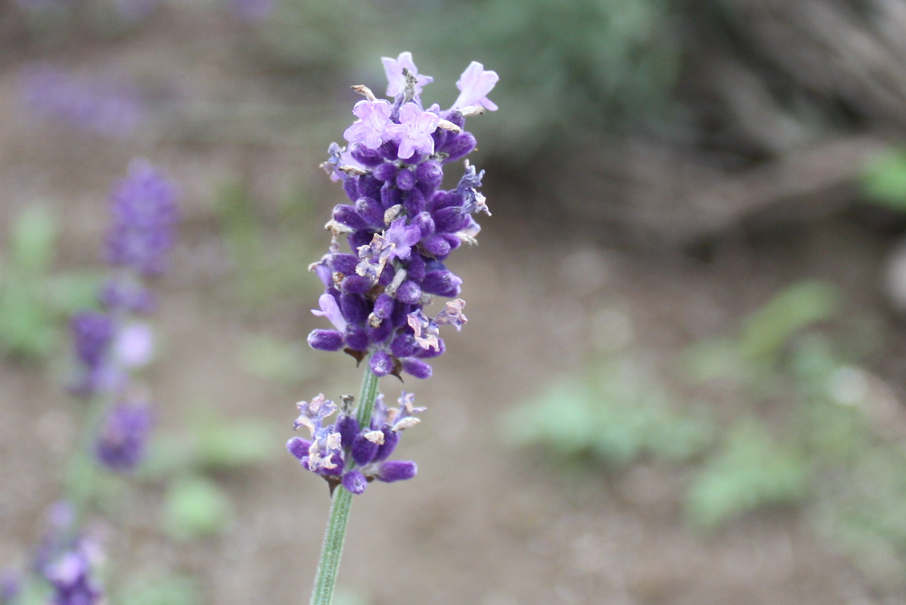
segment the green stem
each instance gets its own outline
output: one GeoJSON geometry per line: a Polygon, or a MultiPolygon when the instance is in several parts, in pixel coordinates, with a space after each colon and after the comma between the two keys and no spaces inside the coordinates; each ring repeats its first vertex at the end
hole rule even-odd
{"type": "MultiPolygon", "coordinates": [[[[352,494],[342,486],[337,486],[334,490],[330,512],[310,605],[330,605],[333,597],[352,501],[352,494]]],[[[379,380],[367,363],[357,407],[356,417],[360,426],[369,426],[377,393],[379,380]]]]}
{"type": "Polygon", "coordinates": [[[93,448],[98,429],[108,406],[106,398],[96,394],[90,401],[85,411],[81,425],[81,433],[77,447],[71,457],[64,483],[64,490],[65,496],[74,509],[75,519],[72,525],[74,529],[80,527],[86,515],[92,499],[96,494],[98,478],[98,470],[93,448]]]}

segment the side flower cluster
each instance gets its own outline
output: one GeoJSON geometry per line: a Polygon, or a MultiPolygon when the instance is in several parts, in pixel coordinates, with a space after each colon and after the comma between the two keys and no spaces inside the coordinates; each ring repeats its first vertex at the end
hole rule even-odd
{"type": "Polygon", "coordinates": [[[320,394],[309,402],[303,401],[296,404],[300,414],[294,425],[295,430],[303,426],[309,430],[311,439],[291,438],[287,443],[287,450],[301,462],[302,466],[327,480],[332,492],[338,484],[354,494],[361,494],[369,482],[376,480],[389,483],[413,478],[418,470],[414,461],[387,461],[399,442],[401,432],[421,422],[415,415],[426,409],[414,406],[414,395],[403,392],[396,409],[388,409],[381,394],[377,396],[370,424],[362,427],[351,412],[352,397],[344,397],[342,408],[334,423],[325,426],[325,419],[338,410],[337,405],[320,394]]]}
{"type": "Polygon", "coordinates": [[[130,388],[130,373],[148,363],[153,355],[154,343],[152,327],[138,318],[154,310],[157,300],[144,283],[147,278],[165,271],[167,255],[174,242],[173,232],[178,216],[176,204],[178,195],[175,186],[145,161],[135,161],[130,165],[129,176],[117,184],[111,197],[112,224],[105,239],[104,256],[112,270],[99,295],[100,310],[85,310],[74,315],[70,322],[77,362],[76,374],[69,388],[76,395],[87,397],[101,396],[112,400],[98,435],[96,450],[99,461],[113,471],[127,471],[133,469],[143,457],[147,433],[152,423],[147,403],[130,388]]]}
{"type": "Polygon", "coordinates": [[[343,133],[349,146],[330,145],[330,159],[321,165],[335,181],[341,181],[351,203],[336,206],[327,227],[334,235],[328,254],[311,267],[326,287],[314,314],[328,318],[334,329],[316,329],[307,338],[314,349],[329,351],[344,350],[360,361],[370,356],[370,368],[378,377],[404,372],[422,379],[432,375],[432,367],[425,361],[445,352],[438,328],[445,324],[460,329],[467,320],[463,313],[464,301],[459,297],[462,281],[444,265],[450,253],[464,242],[474,244],[480,228],[473,215],[482,211],[490,215],[483,195],[478,191],[484,173],[465,161],[465,171],[454,190],[441,190],[445,165],[462,159],[476,147],[476,139],[465,128],[466,118],[498,107],[486,97],[498,80],[497,74],[474,61],[456,82],[461,94],[447,111],[435,104],[424,110],[419,95],[432,78],[419,74],[410,53],[404,52],[396,59],[382,59],[389,82],[387,92],[394,102],[376,98],[365,86],[352,87],[366,98],[352,108],[357,121],[343,133]],[[429,317],[423,310],[435,295],[452,299],[437,316],[429,317]],[[345,236],[351,252],[340,252],[339,237],[345,236]]]}
{"type": "MultiPolygon", "coordinates": [[[[99,577],[105,559],[101,543],[87,534],[77,534],[73,532],[74,511],[71,505],[66,501],[53,504],[48,515],[50,526],[32,557],[30,564],[30,572],[40,579],[40,585],[47,588],[46,600],[41,601],[52,605],[98,605],[103,601],[104,593],[99,577]]],[[[0,605],[24,605],[35,602],[36,591],[26,589],[36,583],[27,577],[16,574],[6,574],[0,584],[0,605]]]]}

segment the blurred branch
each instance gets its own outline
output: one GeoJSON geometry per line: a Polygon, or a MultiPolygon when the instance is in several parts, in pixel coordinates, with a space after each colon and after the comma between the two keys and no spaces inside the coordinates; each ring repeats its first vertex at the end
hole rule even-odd
{"type": "Polygon", "coordinates": [[[707,164],[693,152],[663,144],[637,141],[574,161],[575,178],[567,178],[563,181],[574,185],[562,195],[570,213],[583,220],[591,218],[609,225],[631,239],[656,240],[669,244],[682,245],[736,226],[747,219],[770,214],[786,218],[823,216],[840,208],[853,198],[853,186],[865,161],[885,148],[887,144],[877,136],[864,135],[819,142],[808,147],[787,152],[773,159],[736,173],[730,173],[707,164]]]}

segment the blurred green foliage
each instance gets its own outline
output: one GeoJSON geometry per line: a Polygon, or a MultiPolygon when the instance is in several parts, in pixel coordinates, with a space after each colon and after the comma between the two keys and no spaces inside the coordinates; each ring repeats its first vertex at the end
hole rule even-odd
{"type": "Polygon", "coordinates": [[[809,280],[786,287],[742,321],[737,334],[696,342],[680,354],[669,377],[624,370],[639,366],[632,354],[592,365],[584,374],[556,382],[539,398],[509,411],[504,422],[519,445],[539,444],[561,460],[586,452],[620,469],[645,456],[667,463],[684,463],[688,480],[684,501],[689,520],[698,527],[715,528],[765,506],[798,506],[810,513],[820,531],[839,543],[869,575],[885,582],[902,583],[906,557],[906,417],[879,380],[858,365],[869,347],[847,332],[849,324],[863,332],[865,324],[845,315],[842,295],[831,283],[809,280]],[[676,411],[691,407],[676,394],[691,388],[708,399],[720,422],[676,411]]]}
{"type": "Polygon", "coordinates": [[[165,499],[163,528],[170,537],[180,541],[215,535],[224,530],[232,521],[234,517],[233,505],[229,497],[217,483],[206,477],[198,475],[179,477],[169,484],[165,499]]]}
{"type": "Polygon", "coordinates": [[[712,527],[743,512],[755,509],[764,505],[796,503],[804,499],[808,492],[809,469],[807,460],[796,450],[777,444],[761,423],[744,420],[726,436],[721,450],[705,462],[687,494],[687,510],[698,525],[712,527]]]}
{"type": "Polygon", "coordinates": [[[63,319],[77,310],[97,304],[96,296],[98,281],[96,277],[76,273],[62,274],[52,273],[58,234],[57,221],[48,209],[37,204],[24,208],[12,225],[7,251],[0,251],[0,352],[14,358],[27,361],[38,361],[47,357],[56,349],[63,319]]]}
{"type": "Polygon", "coordinates": [[[897,211],[906,211],[906,149],[898,148],[893,148],[880,154],[865,164],[862,174],[862,187],[869,200],[897,211]]]}
{"type": "Polygon", "coordinates": [[[121,588],[117,597],[113,602],[119,605],[202,605],[203,601],[200,589],[196,581],[188,577],[179,575],[148,575],[134,578],[121,588]]]}
{"type": "Polygon", "coordinates": [[[311,205],[297,193],[288,195],[282,200],[273,216],[264,217],[246,183],[235,181],[221,187],[216,200],[216,209],[223,236],[236,269],[234,279],[229,280],[240,303],[258,313],[284,301],[296,301],[320,283],[308,272],[309,260],[316,256],[310,235],[312,223],[309,212],[311,205]]]}
{"type": "Polygon", "coordinates": [[[283,452],[279,435],[275,427],[263,421],[247,420],[223,422],[212,411],[200,413],[188,421],[183,429],[157,433],[152,442],[148,459],[139,469],[139,478],[146,481],[165,483],[166,491],[162,523],[165,531],[174,539],[181,540],[217,535],[228,528],[235,516],[231,499],[227,492],[212,476],[217,473],[234,472],[270,461],[283,452]]]}
{"type": "Polygon", "coordinates": [[[507,119],[477,121],[482,149],[497,148],[512,162],[526,159],[547,144],[568,145],[575,137],[602,129],[617,130],[665,115],[669,108],[673,87],[679,74],[681,54],[679,48],[674,3],[669,0],[577,0],[565,3],[555,0],[453,0],[426,2],[399,0],[377,4],[340,0],[326,4],[313,0],[290,0],[265,35],[272,48],[285,59],[305,68],[324,67],[334,71],[344,68],[383,95],[386,83],[379,57],[411,51],[421,73],[433,76],[436,82],[421,95],[426,104],[436,102],[447,108],[459,94],[453,84],[472,59],[502,76],[491,97],[507,114],[507,119]]]}
{"type": "Polygon", "coordinates": [[[266,335],[259,334],[246,337],[240,344],[238,355],[239,364],[242,369],[253,376],[277,383],[289,385],[298,385],[314,376],[317,367],[311,354],[311,349],[297,341],[288,342],[266,335]]]}
{"type": "Polygon", "coordinates": [[[666,389],[639,360],[605,360],[584,377],[563,380],[547,388],[541,396],[509,412],[504,419],[507,434],[514,444],[523,445],[539,442],[559,457],[589,455],[613,467],[625,467],[646,454],[662,461],[681,462],[688,460],[708,445],[711,437],[711,425],[704,417],[678,414],[666,389]]]}

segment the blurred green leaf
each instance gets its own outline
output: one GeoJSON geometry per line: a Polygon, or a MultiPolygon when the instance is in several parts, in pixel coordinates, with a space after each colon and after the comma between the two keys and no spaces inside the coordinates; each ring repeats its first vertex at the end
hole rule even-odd
{"type": "Polygon", "coordinates": [[[693,384],[697,384],[717,379],[727,379],[739,382],[743,381],[750,377],[751,372],[747,361],[740,356],[738,341],[728,338],[713,338],[699,341],[686,348],[679,357],[679,367],[684,376],[693,384]]]}
{"type": "Polygon", "coordinates": [[[752,419],[739,424],[729,435],[722,452],[707,461],[692,482],[687,495],[687,510],[693,521],[702,526],[713,527],[731,518],[754,510],[763,505],[794,504],[803,500],[809,491],[810,470],[808,462],[793,450],[775,442],[764,427],[752,419]]]}
{"type": "Polygon", "coordinates": [[[900,149],[892,149],[880,154],[865,164],[862,176],[862,187],[870,200],[898,211],[906,211],[906,150],[900,149]]]}
{"type": "Polygon", "coordinates": [[[227,528],[234,516],[232,504],[228,496],[215,482],[200,476],[190,476],[177,479],[169,486],[165,498],[163,527],[170,537],[177,540],[185,540],[215,535],[227,528]]]}
{"type": "Polygon", "coordinates": [[[169,575],[167,576],[146,576],[133,579],[126,584],[119,592],[119,597],[115,602],[121,605],[202,605],[203,599],[197,581],[187,577],[178,575],[169,575]]]}
{"type": "Polygon", "coordinates": [[[57,223],[49,210],[40,206],[32,206],[25,209],[12,226],[11,248],[5,262],[0,263],[0,352],[23,360],[36,361],[47,357],[56,349],[63,318],[81,308],[95,305],[97,280],[78,274],[51,276],[49,272],[53,259],[57,235],[57,223]]]}
{"type": "Polygon", "coordinates": [[[27,275],[34,276],[42,274],[48,270],[53,259],[58,230],[56,219],[47,208],[39,205],[32,205],[25,208],[13,224],[11,255],[17,269],[27,275]]]}
{"type": "Polygon", "coordinates": [[[289,385],[298,384],[312,377],[316,368],[309,353],[309,349],[298,342],[285,342],[266,335],[252,335],[241,340],[238,358],[242,368],[251,375],[268,380],[289,385]]]}
{"type": "Polygon", "coordinates": [[[257,464],[271,460],[283,451],[281,438],[273,425],[259,421],[245,420],[228,423],[202,423],[195,426],[195,453],[197,462],[204,468],[217,469],[234,469],[241,466],[257,464]]]}
{"type": "Polygon", "coordinates": [[[551,386],[538,398],[509,411],[503,418],[506,433],[512,442],[517,445],[542,444],[558,456],[589,454],[617,467],[624,467],[645,454],[670,462],[682,462],[699,453],[711,441],[711,423],[701,416],[683,415],[674,412],[666,390],[657,379],[633,363],[611,361],[594,368],[589,379],[565,379],[551,386]]]}
{"type": "Polygon", "coordinates": [[[841,295],[837,287],[830,283],[819,281],[804,281],[788,287],[775,296],[745,320],[740,340],[740,350],[745,357],[751,360],[773,360],[785,344],[797,333],[817,323],[828,320],[837,314],[841,300],[841,295]]]}

